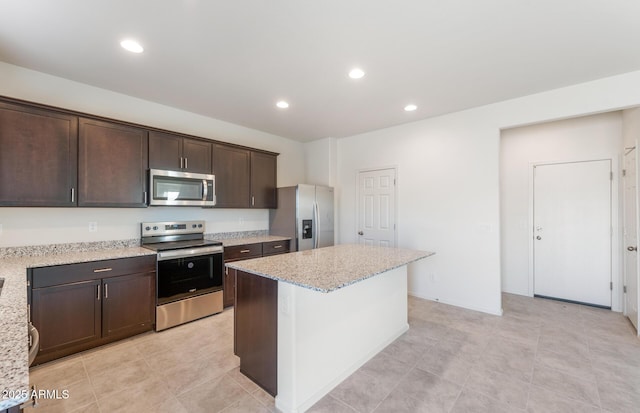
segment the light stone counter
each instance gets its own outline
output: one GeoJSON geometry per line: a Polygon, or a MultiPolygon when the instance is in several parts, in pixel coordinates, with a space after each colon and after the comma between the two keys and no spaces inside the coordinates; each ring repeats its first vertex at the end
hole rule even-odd
{"type": "MultiPolygon", "coordinates": [[[[66,252],[59,254],[52,254],[29,256],[27,246],[19,249],[5,250],[0,255],[0,278],[5,279],[0,298],[0,411],[21,403],[27,399],[20,396],[29,390],[28,343],[27,283],[26,273],[28,268],[85,262],[92,261],[150,255],[155,255],[154,251],[138,247],[133,247],[77,252],[66,252]]],[[[36,248],[30,251],[35,254],[42,252],[36,248]]],[[[104,248],[109,248],[105,242],[104,248]]]]}
{"type": "Polygon", "coordinates": [[[321,292],[330,292],[366,279],[387,271],[430,256],[435,253],[416,250],[348,244],[335,246],[234,262],[226,264],[228,267],[321,292]]]}

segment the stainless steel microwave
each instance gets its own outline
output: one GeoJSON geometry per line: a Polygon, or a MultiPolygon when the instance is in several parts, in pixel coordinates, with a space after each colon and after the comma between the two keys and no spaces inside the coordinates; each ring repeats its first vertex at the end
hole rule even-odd
{"type": "Polygon", "coordinates": [[[215,176],[213,175],[154,169],[149,170],[150,205],[155,206],[214,206],[216,202],[215,189],[215,176]]]}

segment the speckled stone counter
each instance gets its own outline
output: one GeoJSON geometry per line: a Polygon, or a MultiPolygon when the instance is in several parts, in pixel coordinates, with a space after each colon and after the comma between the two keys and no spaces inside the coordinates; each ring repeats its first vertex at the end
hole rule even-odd
{"type": "MultiPolygon", "coordinates": [[[[26,246],[14,251],[4,252],[0,257],[0,278],[5,279],[0,298],[0,411],[18,404],[24,401],[25,397],[20,397],[20,392],[25,392],[29,390],[28,345],[28,328],[26,272],[27,268],[47,266],[148,255],[155,255],[154,251],[138,247],[94,250],[81,252],[68,252],[56,254],[37,255],[28,256],[29,253],[36,254],[41,250],[37,248],[30,250],[26,246]]],[[[106,243],[104,247],[110,246],[106,243]]]]}
{"type": "Polygon", "coordinates": [[[346,244],[292,253],[227,263],[228,267],[322,292],[330,292],[415,261],[433,255],[433,252],[404,249],[346,244]]]}

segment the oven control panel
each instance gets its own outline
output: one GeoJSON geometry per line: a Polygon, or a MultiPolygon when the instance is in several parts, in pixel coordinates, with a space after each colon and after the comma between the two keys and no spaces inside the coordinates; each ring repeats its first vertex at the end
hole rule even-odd
{"type": "Polygon", "coordinates": [[[163,222],[145,222],[141,223],[141,233],[143,237],[154,236],[170,235],[191,234],[204,233],[205,229],[205,221],[165,221],[163,222]]]}

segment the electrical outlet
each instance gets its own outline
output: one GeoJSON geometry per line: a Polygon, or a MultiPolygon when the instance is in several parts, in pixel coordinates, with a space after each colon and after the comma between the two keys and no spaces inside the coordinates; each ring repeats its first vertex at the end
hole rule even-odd
{"type": "Polygon", "coordinates": [[[96,222],[89,222],[88,226],[89,230],[89,232],[97,232],[98,228],[98,223],[96,222]]]}

